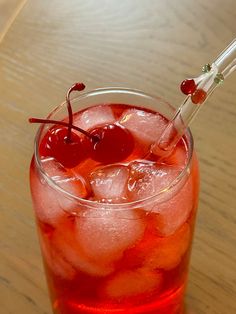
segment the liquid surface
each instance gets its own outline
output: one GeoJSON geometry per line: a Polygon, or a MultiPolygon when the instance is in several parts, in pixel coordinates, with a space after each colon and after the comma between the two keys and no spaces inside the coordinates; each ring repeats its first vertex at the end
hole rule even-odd
{"type": "MultiPolygon", "coordinates": [[[[198,193],[198,174],[196,158],[194,156],[190,173],[173,188],[161,194],[159,198],[136,208],[114,209],[106,205],[103,209],[86,207],[52,188],[42,179],[37,171],[33,160],[31,166],[31,188],[39,229],[40,239],[54,310],[57,314],[98,313],[151,313],[170,314],[179,313],[186,280],[198,193]]],[[[126,105],[103,105],[89,108],[74,115],[74,125],[88,131],[110,124],[114,124],[126,128],[134,141],[134,145],[128,156],[121,161],[110,164],[97,161],[91,154],[84,154],[80,163],[74,167],[69,169],[60,164],[56,159],[45,154],[45,140],[42,140],[39,151],[43,168],[56,184],[69,193],[98,203],[100,207],[104,204],[117,204],[135,201],[156,195],[171,184],[185,167],[188,159],[187,145],[181,140],[171,156],[161,161],[150,153],[150,147],[161,134],[167,123],[166,119],[157,113],[126,105]]],[[[84,137],[76,131],[77,136],[84,137]]]]}

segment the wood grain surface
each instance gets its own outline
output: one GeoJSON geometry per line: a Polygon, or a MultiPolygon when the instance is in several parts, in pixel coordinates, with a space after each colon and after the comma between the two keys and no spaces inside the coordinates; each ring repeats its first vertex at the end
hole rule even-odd
{"type": "Polygon", "coordinates": [[[26,2],[28,0],[0,0],[0,42],[1,40],[7,32],[11,25],[14,21],[20,11],[26,2]]]}
{"type": "MultiPolygon", "coordinates": [[[[203,64],[213,61],[216,56],[236,35],[236,0],[230,0],[177,0],[98,0],[81,1],[77,0],[29,0],[17,17],[0,44],[0,181],[1,200],[0,207],[0,312],[4,314],[47,314],[51,313],[36,234],[28,182],[28,170],[33,148],[33,139],[37,127],[28,124],[26,119],[30,116],[44,117],[51,109],[64,100],[66,89],[75,81],[83,81],[89,89],[113,85],[119,85],[138,88],[164,98],[177,107],[183,98],[178,89],[179,84],[184,78],[198,75],[203,64]]],[[[201,171],[201,192],[197,225],[196,229],[186,301],[189,314],[236,314],[236,145],[235,141],[236,129],[236,72],[221,87],[216,90],[192,125],[196,149],[199,155],[201,171]]]]}

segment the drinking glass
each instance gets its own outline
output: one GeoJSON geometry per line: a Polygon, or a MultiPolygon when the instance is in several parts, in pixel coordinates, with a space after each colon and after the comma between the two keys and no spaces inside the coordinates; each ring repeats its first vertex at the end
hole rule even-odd
{"type": "MultiPolygon", "coordinates": [[[[32,197],[45,270],[54,314],[105,313],[180,314],[183,310],[183,299],[186,286],[191,248],[198,200],[199,178],[197,158],[193,148],[193,139],[189,128],[182,139],[181,149],[173,154],[173,166],[180,165],[185,158],[186,161],[176,176],[157,193],[143,199],[120,203],[103,203],[78,197],[75,191],[83,191],[81,180],[72,168],[69,172],[61,165],[55,165],[52,158],[42,159],[39,153],[41,144],[45,135],[52,126],[44,123],[39,129],[35,140],[34,153],[30,168],[30,180],[32,197]]],[[[137,90],[121,88],[105,88],[84,93],[71,101],[74,114],[99,104],[103,107],[107,104],[128,105],[158,113],[168,120],[172,117],[174,110],[172,106],[162,99],[137,90]]],[[[48,118],[56,120],[66,120],[68,115],[66,103],[63,103],[50,113],[48,118]]],[[[84,162],[80,167],[82,173],[88,171],[89,163],[84,162]]],[[[145,190],[145,184],[139,187],[145,190]]]]}

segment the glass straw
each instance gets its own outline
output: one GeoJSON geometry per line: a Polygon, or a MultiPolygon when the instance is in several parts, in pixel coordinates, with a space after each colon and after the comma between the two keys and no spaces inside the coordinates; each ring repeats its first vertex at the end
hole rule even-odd
{"type": "Polygon", "coordinates": [[[190,123],[197,114],[199,110],[206,100],[214,90],[218,86],[236,69],[236,39],[234,39],[226,49],[222,51],[215,61],[211,65],[207,64],[202,68],[203,73],[196,78],[192,79],[196,84],[196,90],[191,94],[189,94],[181,105],[177,110],[160,137],[156,143],[152,145],[151,152],[154,154],[164,157],[171,153],[175,146],[186,131],[186,129],[190,123]]]}

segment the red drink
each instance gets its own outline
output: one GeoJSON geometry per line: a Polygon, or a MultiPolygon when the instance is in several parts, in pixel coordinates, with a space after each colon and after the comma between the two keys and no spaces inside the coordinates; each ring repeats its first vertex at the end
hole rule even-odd
{"type": "MultiPolygon", "coordinates": [[[[102,128],[107,125],[117,125],[128,132],[129,141],[134,143],[128,155],[121,160],[109,163],[109,158],[116,158],[119,152],[114,156],[107,150],[108,157],[101,162],[89,151],[85,136],[75,132],[83,140],[85,151],[81,152],[81,161],[75,166],[69,168],[65,167],[47,154],[47,145],[51,132],[59,126],[42,128],[35,143],[39,148],[31,163],[31,188],[38,226],[41,245],[54,312],[58,314],[98,313],[145,313],[174,314],[181,313],[184,292],[186,283],[198,196],[198,171],[197,160],[192,150],[191,135],[187,134],[178,144],[171,156],[161,160],[150,153],[150,147],[160,135],[167,123],[168,113],[164,118],[159,100],[150,98],[148,102],[158,103],[156,110],[140,108],[136,97],[142,98],[144,94],[136,95],[132,101],[135,105],[128,105],[130,99],[122,99],[123,104],[114,104],[113,97],[118,92],[114,90],[114,95],[110,95],[112,103],[94,106],[78,111],[74,115],[73,124],[91,133],[91,130],[102,128]]],[[[119,133],[114,132],[114,142],[119,143],[119,133]]],[[[167,108],[170,115],[171,109],[163,101],[162,106],[167,108]]],[[[129,92],[124,90],[123,95],[129,92]]]]}

